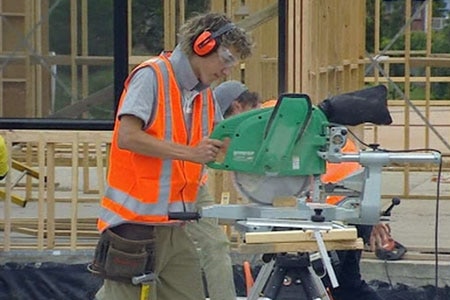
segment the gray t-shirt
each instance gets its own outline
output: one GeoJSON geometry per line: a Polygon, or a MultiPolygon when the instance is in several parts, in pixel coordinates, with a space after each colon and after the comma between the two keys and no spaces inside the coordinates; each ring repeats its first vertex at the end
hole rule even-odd
{"type": "MultiPolygon", "coordinates": [[[[132,115],[137,117],[145,123],[144,128],[148,127],[154,117],[154,108],[157,101],[163,101],[157,97],[157,80],[155,72],[148,66],[137,71],[133,76],[130,81],[127,94],[121,107],[118,113],[119,118],[124,115],[132,115]]],[[[181,91],[182,96],[181,100],[188,132],[190,130],[192,115],[192,107],[193,101],[200,91],[206,88],[196,77],[191,67],[187,56],[177,47],[173,52],[169,59],[174,70],[175,76],[181,91]]],[[[219,122],[222,118],[218,105],[215,105],[216,109],[215,118],[215,122],[219,122]]]]}

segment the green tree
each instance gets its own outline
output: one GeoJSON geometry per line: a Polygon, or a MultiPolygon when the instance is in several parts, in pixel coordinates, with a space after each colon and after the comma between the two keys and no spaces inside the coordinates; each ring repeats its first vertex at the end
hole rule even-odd
{"type": "MultiPolygon", "coordinates": [[[[381,50],[385,48],[399,32],[405,24],[405,0],[386,0],[381,2],[380,15],[381,13],[380,22],[380,44],[381,50]]],[[[366,46],[369,53],[374,53],[374,34],[375,28],[374,29],[375,20],[374,22],[375,12],[375,0],[366,0],[366,46]]],[[[444,0],[433,0],[433,17],[442,17],[445,12],[443,9],[446,5],[444,0]]],[[[412,3],[412,15],[423,4],[423,0],[414,0],[412,3]]],[[[396,40],[396,42],[390,50],[397,49],[397,50],[402,49],[401,46],[403,42],[401,37],[396,40]]]]}
{"type": "MultiPolygon", "coordinates": [[[[133,53],[138,55],[147,54],[156,54],[164,50],[173,50],[171,49],[164,49],[164,21],[163,0],[158,1],[138,0],[133,0],[132,38],[133,42],[133,53]]],[[[186,2],[186,8],[185,15],[187,19],[194,13],[207,11],[209,7],[209,0],[191,0],[186,2]]]]}

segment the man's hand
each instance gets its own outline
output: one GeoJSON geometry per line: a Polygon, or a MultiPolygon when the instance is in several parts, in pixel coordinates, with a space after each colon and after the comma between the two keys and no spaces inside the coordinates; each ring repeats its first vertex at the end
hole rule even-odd
{"type": "Polygon", "coordinates": [[[213,161],[215,161],[218,153],[223,145],[223,142],[219,140],[207,138],[204,138],[200,143],[195,146],[192,151],[192,156],[191,161],[203,164],[213,161]]]}
{"type": "Polygon", "coordinates": [[[378,248],[384,249],[390,251],[395,247],[395,242],[390,233],[390,228],[388,224],[381,223],[377,223],[379,224],[374,225],[370,236],[370,247],[371,251],[375,251],[378,248]]]}

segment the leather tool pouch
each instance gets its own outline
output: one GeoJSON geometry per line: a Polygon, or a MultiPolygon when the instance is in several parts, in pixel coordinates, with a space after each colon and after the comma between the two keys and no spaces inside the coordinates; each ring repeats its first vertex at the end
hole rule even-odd
{"type": "Polygon", "coordinates": [[[94,262],[88,267],[92,273],[96,274],[103,278],[130,283],[132,277],[138,275],[146,274],[154,271],[154,227],[152,226],[133,224],[123,224],[113,228],[105,230],[101,235],[95,251],[94,262]]]}

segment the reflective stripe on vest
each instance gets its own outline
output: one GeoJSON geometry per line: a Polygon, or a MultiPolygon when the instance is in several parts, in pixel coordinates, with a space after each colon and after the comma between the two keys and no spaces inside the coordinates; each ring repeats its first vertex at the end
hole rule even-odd
{"type": "MultiPolygon", "coordinates": [[[[190,212],[195,211],[195,202],[203,169],[203,165],[185,161],[166,159],[161,159],[142,155],[118,148],[117,141],[117,132],[119,121],[116,120],[111,148],[108,176],[108,183],[105,194],[101,202],[101,210],[97,228],[102,231],[108,227],[117,225],[124,222],[155,223],[168,223],[168,212],[190,212]]],[[[211,90],[207,89],[198,94],[193,102],[191,131],[187,133],[183,112],[181,92],[175,79],[171,64],[165,56],[146,61],[134,69],[125,82],[125,87],[119,103],[120,107],[127,92],[130,79],[136,71],[144,67],[151,67],[155,72],[158,83],[158,100],[154,106],[155,111],[154,118],[145,132],[159,139],[192,146],[196,145],[205,136],[209,136],[213,128],[214,114],[214,108],[211,90]]]]}

